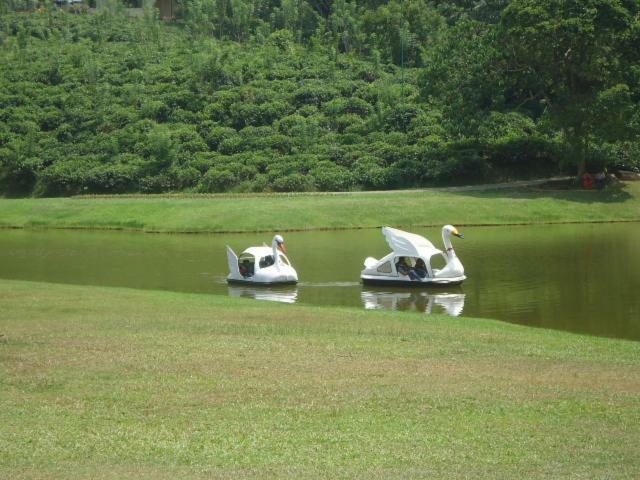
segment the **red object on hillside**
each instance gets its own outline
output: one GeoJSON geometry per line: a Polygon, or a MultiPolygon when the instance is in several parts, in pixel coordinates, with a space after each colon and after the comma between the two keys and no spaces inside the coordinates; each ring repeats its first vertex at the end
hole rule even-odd
{"type": "Polygon", "coordinates": [[[581,183],[583,188],[588,189],[592,189],[594,185],[593,177],[590,173],[586,172],[582,174],[581,179],[581,183]]]}

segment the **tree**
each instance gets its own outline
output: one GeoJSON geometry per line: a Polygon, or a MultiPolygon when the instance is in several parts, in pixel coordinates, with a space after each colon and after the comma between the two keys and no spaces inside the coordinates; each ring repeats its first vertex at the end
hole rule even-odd
{"type": "Polygon", "coordinates": [[[625,112],[631,113],[634,99],[629,87],[631,66],[638,61],[638,48],[632,46],[638,38],[638,16],[640,4],[637,0],[514,0],[502,12],[499,33],[506,56],[506,73],[514,82],[511,92],[512,101],[533,111],[537,108],[544,120],[563,133],[575,159],[579,176],[585,171],[590,142],[596,138],[603,140],[620,136],[629,124],[629,118],[625,112]],[[616,110],[609,120],[604,113],[610,109],[616,110]],[[611,128],[609,121],[616,121],[616,128],[611,128]]]}

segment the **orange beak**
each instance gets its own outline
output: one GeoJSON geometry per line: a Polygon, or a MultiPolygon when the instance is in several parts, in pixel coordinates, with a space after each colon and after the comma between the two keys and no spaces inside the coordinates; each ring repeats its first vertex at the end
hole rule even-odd
{"type": "Polygon", "coordinates": [[[286,250],[284,243],[280,243],[278,246],[279,249],[285,254],[287,253],[286,250]]]}

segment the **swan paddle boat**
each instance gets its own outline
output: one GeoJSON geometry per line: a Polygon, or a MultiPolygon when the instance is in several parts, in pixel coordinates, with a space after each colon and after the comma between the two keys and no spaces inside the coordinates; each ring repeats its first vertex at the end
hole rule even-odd
{"type": "Polygon", "coordinates": [[[453,225],[445,225],[442,229],[442,235],[445,251],[438,250],[428,239],[418,235],[389,227],[382,227],[382,233],[393,251],[379,260],[372,257],[365,258],[364,269],[361,273],[362,284],[376,285],[421,286],[456,285],[460,284],[467,278],[464,274],[464,267],[456,255],[451,243],[451,235],[464,238],[453,225]],[[435,268],[432,264],[435,258],[443,258],[446,264],[441,269],[435,268]]]}
{"type": "Polygon", "coordinates": [[[238,257],[228,245],[227,250],[228,265],[230,273],[227,277],[227,282],[231,284],[276,285],[296,284],[298,280],[297,273],[287,257],[283,237],[275,234],[272,241],[271,247],[265,245],[247,248],[238,257]]]}

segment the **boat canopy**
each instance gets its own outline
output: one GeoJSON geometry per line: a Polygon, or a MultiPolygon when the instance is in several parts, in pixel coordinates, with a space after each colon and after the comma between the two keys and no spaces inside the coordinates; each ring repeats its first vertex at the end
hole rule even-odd
{"type": "Polygon", "coordinates": [[[422,236],[396,229],[389,227],[383,227],[382,231],[388,244],[396,256],[420,257],[427,259],[437,254],[442,254],[442,251],[438,249],[428,240],[422,236]]]}
{"type": "Polygon", "coordinates": [[[259,246],[255,247],[250,247],[246,249],[242,252],[242,255],[247,254],[247,253],[259,258],[273,254],[273,250],[269,247],[265,246],[259,246]]]}

